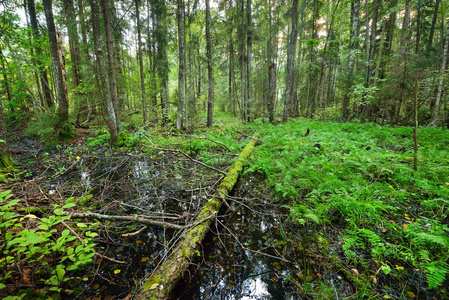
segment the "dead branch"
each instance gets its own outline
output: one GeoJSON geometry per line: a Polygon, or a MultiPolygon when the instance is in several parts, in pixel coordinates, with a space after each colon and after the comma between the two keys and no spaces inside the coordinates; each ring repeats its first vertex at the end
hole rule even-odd
{"type": "Polygon", "coordinates": [[[69,216],[77,218],[91,218],[99,220],[122,221],[127,221],[140,223],[146,225],[155,226],[172,229],[180,230],[186,227],[184,226],[166,222],[153,220],[141,215],[127,216],[121,216],[107,215],[96,213],[91,212],[79,213],[75,213],[63,212],[63,215],[69,216]]]}

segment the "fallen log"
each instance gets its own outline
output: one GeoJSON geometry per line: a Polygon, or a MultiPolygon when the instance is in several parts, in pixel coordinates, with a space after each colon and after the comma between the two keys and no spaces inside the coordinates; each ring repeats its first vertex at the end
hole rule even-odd
{"type": "Polygon", "coordinates": [[[143,285],[140,291],[135,299],[167,299],[177,282],[181,277],[198,252],[196,251],[208,231],[211,224],[218,213],[225,197],[230,193],[234,186],[243,169],[244,164],[255,145],[257,141],[257,133],[255,133],[249,142],[242,151],[235,162],[229,169],[214,195],[203,207],[194,222],[195,226],[187,229],[183,233],[178,243],[172,252],[162,264],[153,272],[151,276],[143,285]]]}
{"type": "Polygon", "coordinates": [[[76,218],[91,218],[99,220],[122,221],[127,221],[134,222],[146,225],[155,226],[172,229],[179,230],[185,228],[185,226],[171,223],[167,222],[159,221],[150,219],[144,216],[135,215],[131,216],[127,216],[107,215],[97,213],[89,212],[81,213],[77,213],[63,212],[63,215],[70,216],[76,218]]]}

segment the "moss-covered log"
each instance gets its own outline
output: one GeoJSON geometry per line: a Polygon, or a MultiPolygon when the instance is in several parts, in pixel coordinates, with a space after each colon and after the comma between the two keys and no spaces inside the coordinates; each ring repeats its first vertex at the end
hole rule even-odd
{"type": "Polygon", "coordinates": [[[230,193],[242,171],[245,162],[249,156],[257,141],[257,134],[254,134],[251,140],[245,147],[238,157],[235,163],[229,169],[225,177],[218,187],[216,192],[212,198],[204,205],[194,222],[195,226],[186,230],[170,255],[166,260],[143,285],[136,299],[166,299],[169,295],[177,282],[181,277],[188,266],[198,252],[196,251],[209,229],[210,225],[216,216],[222,204],[224,198],[230,193]]]}

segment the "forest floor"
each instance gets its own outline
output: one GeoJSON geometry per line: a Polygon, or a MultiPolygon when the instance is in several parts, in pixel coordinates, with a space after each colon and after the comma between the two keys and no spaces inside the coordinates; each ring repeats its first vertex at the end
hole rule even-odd
{"type": "MultiPolygon", "coordinates": [[[[171,297],[187,299],[448,299],[449,273],[449,131],[429,127],[419,131],[418,171],[413,171],[413,150],[412,129],[405,127],[383,127],[373,124],[319,122],[300,119],[271,126],[260,121],[246,126],[217,125],[208,130],[199,129],[188,135],[179,135],[163,129],[140,130],[123,134],[120,147],[108,147],[105,127],[79,131],[76,139],[48,149],[35,138],[19,136],[11,141],[17,167],[16,171],[1,175],[1,190],[12,190],[13,198],[21,200],[13,207],[25,230],[43,232],[42,222],[61,215],[61,207],[67,212],[95,212],[107,215],[137,215],[181,225],[190,223],[255,130],[260,132],[260,141],[249,161],[245,172],[221,211],[195,261],[171,297]]],[[[2,250],[15,251],[17,260],[7,255],[0,263],[5,278],[1,281],[10,295],[24,295],[30,299],[52,295],[69,299],[129,299],[136,293],[142,282],[161,262],[179,237],[179,231],[131,222],[100,221],[67,217],[49,227],[54,229],[48,240],[63,242],[68,250],[56,249],[50,258],[24,242],[22,251],[12,250],[7,238],[2,240],[2,250]],[[67,234],[75,234],[87,243],[92,243],[97,254],[87,259],[88,254],[69,256],[80,251],[78,240],[60,240],[67,234]],[[87,262],[72,270],[68,261],[79,262],[81,256],[87,262]],[[38,261],[43,259],[49,264],[41,266],[38,261]],[[44,282],[45,276],[56,279],[44,282]]],[[[16,223],[1,228],[19,235],[16,223]]]]}

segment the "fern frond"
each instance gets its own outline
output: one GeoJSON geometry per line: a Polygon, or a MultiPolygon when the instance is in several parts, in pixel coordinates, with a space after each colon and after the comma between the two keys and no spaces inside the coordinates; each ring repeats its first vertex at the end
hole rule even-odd
{"type": "Polygon", "coordinates": [[[440,286],[445,280],[446,276],[449,272],[449,264],[444,261],[439,260],[441,261],[436,261],[428,263],[425,268],[426,270],[427,282],[429,286],[429,289],[434,289],[440,286]]]}
{"type": "Polygon", "coordinates": [[[427,233],[422,232],[416,235],[417,237],[420,241],[429,242],[440,245],[441,246],[445,248],[449,248],[449,238],[442,236],[434,235],[427,233]]]}

